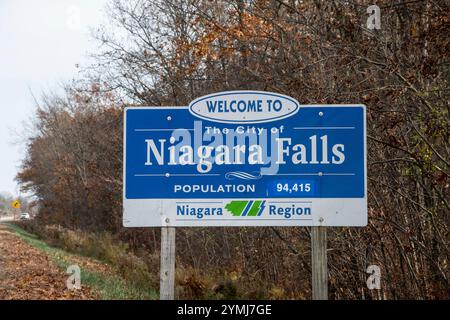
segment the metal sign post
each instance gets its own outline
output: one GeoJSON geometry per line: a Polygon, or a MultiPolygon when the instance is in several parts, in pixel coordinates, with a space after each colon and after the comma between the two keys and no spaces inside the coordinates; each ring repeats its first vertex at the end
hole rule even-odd
{"type": "Polygon", "coordinates": [[[13,209],[13,219],[14,221],[18,218],[16,218],[16,213],[20,213],[20,210],[19,212],[21,205],[21,204],[19,200],[14,200],[16,201],[13,201],[11,205],[13,209]]]}
{"type": "Polygon", "coordinates": [[[312,300],[328,300],[328,279],[327,256],[327,244],[326,227],[322,227],[311,227],[311,238],[312,272],[312,300]]]}

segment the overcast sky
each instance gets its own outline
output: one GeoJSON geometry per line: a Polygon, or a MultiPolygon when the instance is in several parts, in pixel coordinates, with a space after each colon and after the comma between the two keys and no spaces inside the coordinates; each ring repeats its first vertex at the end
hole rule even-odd
{"type": "Polygon", "coordinates": [[[104,6],[108,0],[0,0],[0,192],[8,192],[19,196],[19,189],[14,179],[25,153],[25,145],[14,143],[19,140],[18,133],[23,133],[23,123],[32,117],[36,108],[29,90],[38,98],[43,90],[57,90],[60,83],[67,81],[78,75],[77,63],[81,66],[89,64],[88,53],[95,51],[96,43],[90,36],[90,29],[95,28],[104,21],[104,6]]]}

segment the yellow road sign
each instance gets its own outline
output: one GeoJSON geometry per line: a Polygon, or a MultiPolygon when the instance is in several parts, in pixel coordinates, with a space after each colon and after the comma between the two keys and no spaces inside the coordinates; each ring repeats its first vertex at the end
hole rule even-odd
{"type": "Polygon", "coordinates": [[[12,202],[12,207],[16,209],[19,209],[21,204],[20,203],[18,200],[16,200],[12,202]]]}

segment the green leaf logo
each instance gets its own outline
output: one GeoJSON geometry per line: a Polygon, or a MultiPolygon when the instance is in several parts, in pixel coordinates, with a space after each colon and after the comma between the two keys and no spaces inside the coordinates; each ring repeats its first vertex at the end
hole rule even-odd
{"type": "Polygon", "coordinates": [[[229,211],[233,216],[240,217],[248,216],[251,217],[260,216],[265,208],[265,200],[257,200],[255,201],[252,200],[248,201],[232,201],[225,206],[225,209],[229,211]]]}

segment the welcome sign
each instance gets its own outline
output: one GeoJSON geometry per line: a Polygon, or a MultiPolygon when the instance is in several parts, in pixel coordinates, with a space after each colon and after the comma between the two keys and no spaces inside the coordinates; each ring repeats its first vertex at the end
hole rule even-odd
{"type": "Polygon", "coordinates": [[[124,159],[123,220],[124,226],[316,226],[365,226],[367,221],[365,105],[300,105],[298,101],[287,96],[269,92],[232,91],[218,93],[198,98],[186,107],[129,107],[125,109],[124,126],[124,159]]]}

